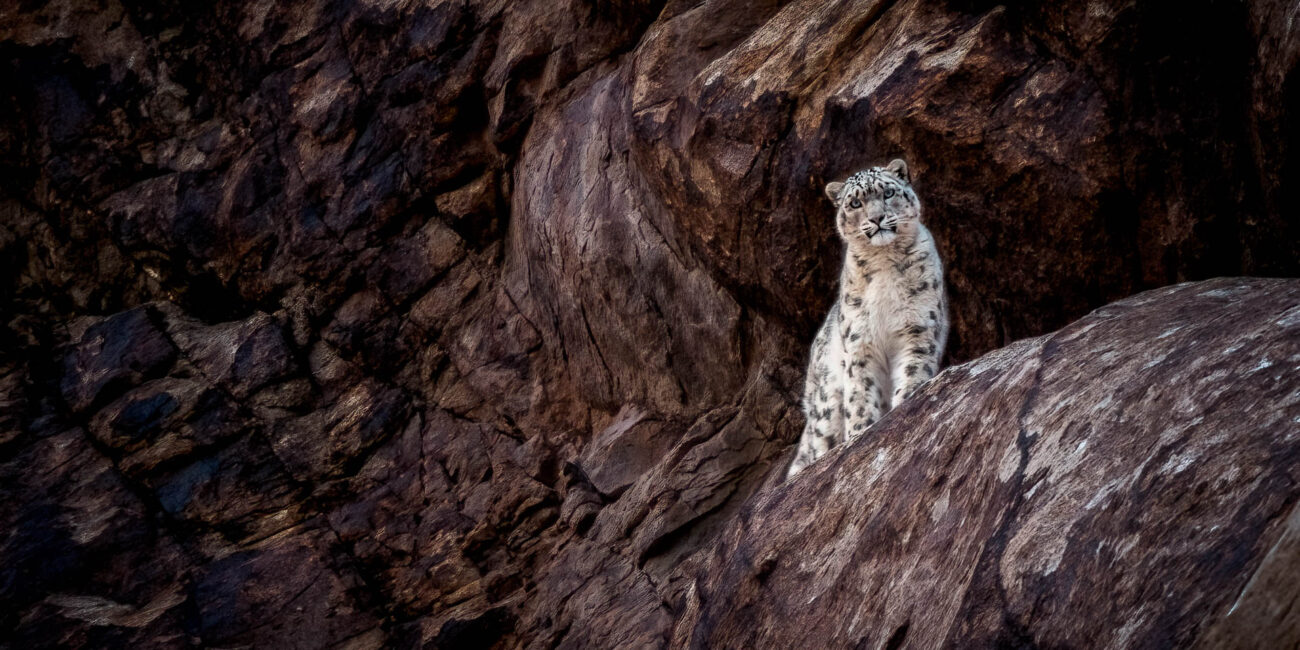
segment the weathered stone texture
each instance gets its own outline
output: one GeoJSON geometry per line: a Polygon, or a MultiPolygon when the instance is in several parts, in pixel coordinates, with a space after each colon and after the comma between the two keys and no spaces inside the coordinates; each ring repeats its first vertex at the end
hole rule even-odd
{"type": "MultiPolygon", "coordinates": [[[[1292,602],[1298,590],[1280,576],[1290,571],[1300,463],[1300,282],[1223,280],[1164,288],[1110,305],[1050,335],[1022,341],[972,363],[950,369],[883,421],[873,435],[817,464],[786,489],[765,491],[700,556],[686,590],[703,601],[691,618],[678,621],[676,644],[698,647],[879,647],[891,636],[915,647],[990,647],[1029,643],[1049,647],[1187,647],[1231,612],[1248,586],[1273,581],[1258,597],[1292,602]]],[[[1295,643],[1294,618],[1279,627],[1268,610],[1238,614],[1270,622],[1256,629],[1235,628],[1259,646],[1295,643]]],[[[1241,637],[1219,638],[1249,647],[1241,637]]]]}
{"type": "Polygon", "coordinates": [[[1183,286],[1086,313],[1146,289],[1217,276],[1300,276],[1296,141],[1300,48],[1293,2],[983,2],[971,0],[444,1],[191,3],[54,0],[0,6],[0,424],[0,647],[546,647],[731,646],[815,640],[844,646],[1222,644],[1294,638],[1293,595],[1277,576],[1293,565],[1295,382],[1295,283],[1241,279],[1183,286]],[[897,155],[908,159],[946,266],[954,320],[949,362],[977,361],[949,372],[866,439],[785,488],[776,479],[803,424],[798,402],[807,345],[831,300],[841,254],[821,185],[897,155]]]}

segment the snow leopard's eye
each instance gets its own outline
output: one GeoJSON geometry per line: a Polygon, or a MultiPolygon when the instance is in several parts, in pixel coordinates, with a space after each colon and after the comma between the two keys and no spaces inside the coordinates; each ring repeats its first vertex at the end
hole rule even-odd
{"type": "Polygon", "coordinates": [[[895,194],[895,190],[892,188],[887,188],[884,192],[883,196],[886,200],[892,198],[895,194]]]}
{"type": "Polygon", "coordinates": [[[862,204],[861,203],[857,198],[854,198],[849,204],[851,208],[860,208],[862,204]]]}

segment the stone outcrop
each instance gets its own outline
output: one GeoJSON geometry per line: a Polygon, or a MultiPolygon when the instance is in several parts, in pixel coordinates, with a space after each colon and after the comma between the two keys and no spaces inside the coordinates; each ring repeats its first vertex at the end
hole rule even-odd
{"type": "Polygon", "coordinates": [[[1293,624],[1277,575],[1295,564],[1290,433],[1295,429],[1294,285],[1245,279],[1184,286],[1109,307],[1047,338],[1022,343],[1141,290],[1218,276],[1300,276],[1295,157],[1300,47],[1290,2],[1209,3],[896,1],[516,2],[194,3],[57,0],[0,7],[0,450],[0,644],[42,646],[587,647],[778,642],[803,633],[866,648],[931,643],[1080,644],[1081,609],[1120,628],[1093,632],[1100,643],[1222,643],[1293,624]],[[907,157],[946,265],[954,317],[950,363],[968,361],[926,390],[944,405],[910,404],[864,441],[788,487],[775,481],[802,424],[798,401],[807,344],[832,298],[840,252],[819,187],[864,165],[907,157]],[[1222,353],[1257,337],[1271,366],[1222,353]],[[821,614],[798,608],[793,587],[824,590],[821,614]],[[1081,415],[1084,401],[1110,396],[1105,418],[1081,415]],[[967,574],[933,564],[941,547],[967,574]],[[1184,587],[1172,596],[1140,571],[1184,587]],[[814,493],[829,497],[819,510],[797,504],[814,493]],[[1184,393],[1210,400],[1183,413],[1184,393]]]}
{"type": "Polygon", "coordinates": [[[1152,291],[1105,307],[1051,335],[1025,340],[942,374],[873,429],[874,435],[834,454],[786,487],[761,491],[689,571],[682,616],[675,626],[676,645],[696,647],[1194,647],[1279,647],[1297,642],[1297,614],[1286,610],[1300,595],[1290,576],[1295,568],[1300,465],[1300,282],[1223,280],[1152,291]]]}

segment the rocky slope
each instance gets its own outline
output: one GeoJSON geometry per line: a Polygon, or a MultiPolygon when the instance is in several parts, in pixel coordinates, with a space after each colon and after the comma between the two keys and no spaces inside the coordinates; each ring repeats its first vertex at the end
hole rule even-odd
{"type": "Polygon", "coordinates": [[[876,435],[836,454],[786,488],[761,491],[688,572],[684,614],[675,624],[675,642],[694,647],[953,647],[1219,647],[1289,647],[1300,640],[1292,607],[1300,595],[1293,578],[1300,559],[1300,303],[1300,281],[1221,280],[1153,291],[1107,306],[1051,335],[1026,340],[944,373],[875,429],[876,435]]]}
{"type": "Polygon", "coordinates": [[[1117,621],[1103,643],[1219,641],[1262,629],[1278,592],[1264,568],[1293,564],[1295,540],[1281,532],[1296,495],[1290,466],[1296,390],[1292,282],[1231,281],[1148,295],[948,374],[928,391],[953,406],[911,405],[865,442],[786,489],[771,480],[802,425],[797,402],[806,346],[830,299],[840,257],[820,185],[864,165],[906,156],[947,266],[954,316],[953,363],[1059,328],[1099,306],[1146,288],[1222,275],[1300,275],[1296,141],[1300,40],[1291,3],[990,3],[949,0],[756,2],[377,2],[193,3],[57,0],[0,7],[0,353],[0,609],[0,644],[43,646],[525,647],[753,643],[805,633],[868,647],[941,642],[1079,645],[1082,621],[1117,621]],[[1256,361],[1222,351],[1254,338],[1267,342],[1256,361]],[[1166,413],[1179,427],[1154,420],[1186,392],[1209,401],[1166,413]],[[936,548],[961,560],[969,575],[935,567],[936,548]],[[820,614],[795,605],[812,589],[827,589],[820,614]],[[1111,396],[1104,418],[1084,414],[1087,395],[1111,396]],[[1181,587],[1173,593],[1114,568],[1141,571],[1181,587]],[[907,575],[912,601],[885,599],[907,575]],[[791,549],[830,559],[800,566],[791,549]],[[820,510],[805,497],[838,491],[820,510]],[[899,495],[886,511],[870,494],[899,495]]]}

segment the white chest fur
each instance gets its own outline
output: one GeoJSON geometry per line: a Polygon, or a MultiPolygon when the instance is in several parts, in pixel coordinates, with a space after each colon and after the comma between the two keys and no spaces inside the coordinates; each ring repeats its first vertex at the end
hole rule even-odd
{"type": "Polygon", "coordinates": [[[912,246],[891,246],[847,251],[841,282],[839,301],[850,336],[855,331],[862,335],[856,340],[846,340],[844,348],[851,356],[862,353],[880,356],[880,361],[889,364],[906,351],[905,346],[912,337],[909,333],[914,327],[941,328],[946,340],[946,325],[941,263],[932,237],[925,227],[917,223],[917,236],[912,246]]]}

